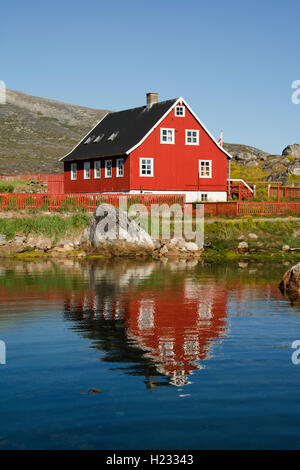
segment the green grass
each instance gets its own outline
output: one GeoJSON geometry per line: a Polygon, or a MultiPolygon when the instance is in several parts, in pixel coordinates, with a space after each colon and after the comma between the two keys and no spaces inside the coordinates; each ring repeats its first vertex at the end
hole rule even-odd
{"type": "Polygon", "coordinates": [[[294,220],[264,221],[250,217],[241,217],[238,223],[232,220],[222,221],[216,221],[210,224],[205,224],[205,241],[206,249],[204,255],[204,259],[225,260],[245,258],[258,259],[266,259],[270,257],[280,260],[285,259],[300,259],[300,253],[296,252],[290,252],[286,253],[281,250],[283,245],[288,245],[292,248],[296,248],[300,247],[300,220],[294,220]],[[246,241],[249,247],[247,255],[238,253],[237,249],[238,245],[242,241],[246,241]],[[256,239],[249,238],[249,233],[254,233],[259,237],[256,239]]]}
{"type": "Polygon", "coordinates": [[[75,214],[68,217],[62,217],[58,215],[51,216],[45,215],[40,215],[34,218],[30,217],[5,219],[7,218],[0,218],[0,233],[4,234],[8,239],[12,239],[18,234],[22,234],[26,235],[33,234],[40,234],[50,238],[57,240],[62,237],[67,233],[74,233],[82,231],[86,226],[90,217],[84,214],[75,214]]]}

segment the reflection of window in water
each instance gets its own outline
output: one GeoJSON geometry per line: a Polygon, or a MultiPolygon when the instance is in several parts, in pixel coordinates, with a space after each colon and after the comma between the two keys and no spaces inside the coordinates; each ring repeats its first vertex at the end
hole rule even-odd
{"type": "Polygon", "coordinates": [[[138,323],[139,329],[143,330],[153,328],[154,326],[154,302],[151,300],[142,300],[140,303],[139,312],[138,323]]]}
{"type": "Polygon", "coordinates": [[[198,308],[198,317],[200,320],[209,319],[212,317],[212,303],[210,302],[200,302],[198,308]]]}
{"type": "Polygon", "coordinates": [[[187,381],[187,378],[185,374],[185,371],[179,370],[175,370],[177,371],[174,371],[170,380],[170,383],[173,385],[178,386],[182,386],[190,383],[192,383],[187,381]]]}
{"type": "Polygon", "coordinates": [[[196,355],[198,352],[199,343],[197,339],[190,338],[184,341],[184,354],[187,355],[196,355]]]}
{"type": "Polygon", "coordinates": [[[112,307],[111,300],[109,299],[105,299],[103,307],[103,315],[106,320],[112,319],[111,318],[112,311],[112,307]]]}
{"type": "Polygon", "coordinates": [[[165,357],[169,356],[173,356],[174,354],[173,347],[174,349],[174,344],[173,340],[161,340],[159,345],[160,355],[160,356],[165,357]]]}

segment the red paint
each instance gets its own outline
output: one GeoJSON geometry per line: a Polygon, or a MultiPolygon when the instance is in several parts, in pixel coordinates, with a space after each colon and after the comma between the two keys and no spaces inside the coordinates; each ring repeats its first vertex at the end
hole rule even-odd
{"type": "Polygon", "coordinates": [[[116,177],[116,159],[122,156],[111,158],[113,162],[113,177],[109,178],[104,178],[104,162],[106,158],[101,157],[101,179],[94,179],[93,163],[95,159],[91,159],[91,177],[88,181],[83,179],[83,161],[77,161],[77,180],[72,181],[70,175],[71,162],[65,162],[65,193],[87,192],[126,191],[134,190],[153,191],[227,191],[227,157],[219,147],[206,132],[186,107],[185,117],[176,117],[173,108],[163,120],[151,133],[140,146],[127,156],[125,156],[124,177],[120,178],[116,177]],[[154,159],[154,177],[140,177],[140,157],[154,159]],[[160,144],[160,128],[175,128],[175,144],[160,144]],[[212,178],[199,178],[199,160],[212,160],[212,178]],[[185,129],[199,130],[199,145],[185,145],[185,129]]]}

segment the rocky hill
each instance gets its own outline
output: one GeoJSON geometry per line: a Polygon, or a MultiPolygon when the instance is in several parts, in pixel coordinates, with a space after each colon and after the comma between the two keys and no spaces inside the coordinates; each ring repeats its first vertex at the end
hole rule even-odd
{"type": "MultiPolygon", "coordinates": [[[[100,120],[107,111],[93,109],[28,95],[17,91],[7,90],[7,105],[0,105],[0,174],[18,174],[36,172],[62,172],[62,165],[57,160],[72,149],[96,122],[100,120]]],[[[260,180],[290,182],[300,182],[300,145],[296,144],[288,146],[283,150],[282,155],[271,155],[264,151],[246,145],[225,143],[224,148],[230,152],[233,157],[232,170],[232,177],[240,177],[249,181],[260,180]]]]}
{"type": "Polygon", "coordinates": [[[16,174],[36,172],[62,172],[62,165],[58,163],[58,159],[74,147],[79,140],[100,120],[107,111],[92,109],[43,98],[35,97],[12,90],[7,90],[7,104],[0,106],[0,174],[16,174]]]}
{"type": "Polygon", "coordinates": [[[232,177],[240,177],[249,181],[268,181],[272,182],[279,181],[285,184],[290,183],[300,183],[300,144],[289,145],[283,150],[281,155],[272,155],[253,147],[236,144],[224,143],[224,148],[233,156],[232,169],[232,177]]]}

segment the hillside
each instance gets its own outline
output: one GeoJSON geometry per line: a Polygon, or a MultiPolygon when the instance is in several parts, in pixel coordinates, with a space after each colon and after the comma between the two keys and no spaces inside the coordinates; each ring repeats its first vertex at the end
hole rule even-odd
{"type": "MultiPolygon", "coordinates": [[[[12,90],[7,90],[7,105],[0,105],[0,174],[17,174],[37,172],[62,172],[62,165],[57,160],[73,148],[78,142],[103,116],[108,111],[88,108],[43,98],[36,97],[12,90]]],[[[233,157],[232,168],[232,177],[245,179],[249,181],[256,181],[260,180],[269,181],[296,182],[300,181],[300,146],[296,144],[287,147],[282,151],[283,155],[270,155],[266,152],[250,146],[240,144],[224,143],[224,148],[230,152],[233,157]]]]}
{"type": "Polygon", "coordinates": [[[58,159],[74,147],[77,142],[81,139],[96,122],[100,120],[107,111],[92,109],[43,98],[35,97],[11,90],[7,90],[7,105],[0,105],[0,174],[15,174],[37,172],[57,172],[62,171],[62,165],[58,163],[58,159]]]}

